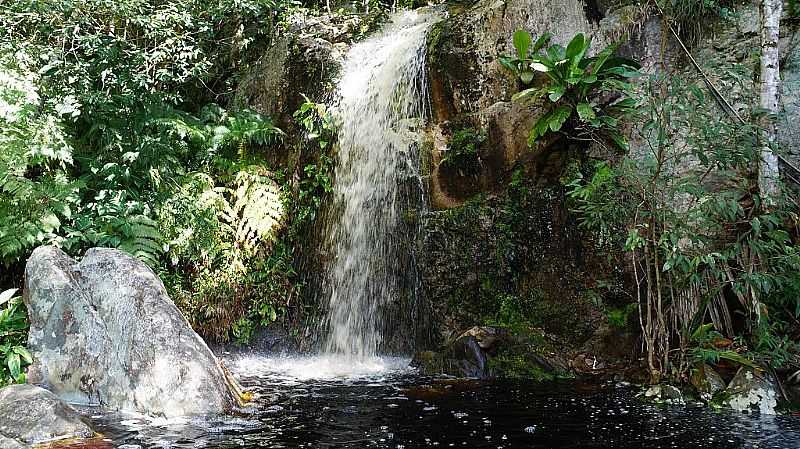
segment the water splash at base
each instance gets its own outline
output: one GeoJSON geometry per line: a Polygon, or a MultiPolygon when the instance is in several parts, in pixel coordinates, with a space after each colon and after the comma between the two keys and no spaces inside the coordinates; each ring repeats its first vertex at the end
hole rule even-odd
{"type": "Polygon", "coordinates": [[[240,358],[230,362],[230,367],[237,377],[248,377],[270,375],[270,377],[301,381],[308,380],[359,380],[393,374],[397,374],[413,370],[409,366],[410,359],[399,357],[350,357],[337,354],[304,357],[300,356],[284,356],[274,357],[253,355],[240,358]]]}

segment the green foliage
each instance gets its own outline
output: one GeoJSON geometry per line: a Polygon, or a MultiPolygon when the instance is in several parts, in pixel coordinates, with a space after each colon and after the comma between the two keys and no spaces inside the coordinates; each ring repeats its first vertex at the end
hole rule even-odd
{"type": "Polygon", "coordinates": [[[306,131],[303,150],[312,155],[312,161],[304,166],[296,199],[293,203],[292,217],[294,218],[291,233],[296,235],[306,225],[314,220],[324,197],[333,191],[333,182],[332,178],[334,159],[327,153],[332,149],[332,145],[336,137],[336,130],[335,125],[326,105],[313,102],[304,96],[306,100],[294,114],[295,121],[306,131]]]}
{"type": "MultiPolygon", "coordinates": [[[[177,303],[203,334],[223,341],[230,336],[232,324],[252,315],[277,320],[277,314],[269,311],[278,289],[290,296],[294,290],[282,282],[294,272],[284,263],[278,264],[286,273],[269,272],[281,286],[262,290],[264,260],[271,260],[286,223],[287,196],[282,175],[267,169],[262,153],[282,143],[283,134],[270,119],[250,110],[228,111],[222,106],[235,88],[237,69],[254,58],[245,51],[264,44],[288,3],[273,0],[165,1],[48,0],[3,4],[0,16],[0,215],[0,263],[8,267],[22,262],[36,245],[53,242],[75,256],[92,246],[116,247],[136,256],[158,271],[177,303]]],[[[280,251],[282,261],[291,260],[291,252],[280,251]]]]}
{"type": "Polygon", "coordinates": [[[32,357],[25,347],[29,325],[20,297],[14,297],[16,289],[0,292],[0,387],[10,383],[24,383],[26,379],[24,368],[32,362],[32,357]]]}
{"type": "Polygon", "coordinates": [[[305,138],[311,143],[315,142],[318,146],[319,150],[326,150],[334,137],[336,132],[332,117],[330,115],[325,104],[311,101],[307,96],[303,95],[305,100],[298,110],[294,112],[293,116],[296,121],[306,132],[305,138]]]}
{"type": "Polygon", "coordinates": [[[726,339],[718,332],[713,329],[713,324],[710,323],[699,326],[692,334],[691,339],[692,346],[689,351],[690,358],[695,366],[704,364],[715,365],[722,359],[741,365],[756,368],[756,364],[745,355],[730,349],[719,349],[720,343],[726,344],[726,339]]]}
{"type": "Polygon", "coordinates": [[[620,231],[624,228],[623,219],[625,215],[623,200],[617,178],[617,174],[607,162],[602,161],[595,164],[591,177],[587,181],[579,170],[566,184],[568,191],[567,195],[570,200],[571,211],[577,212],[579,227],[594,236],[596,245],[600,247],[608,247],[618,243],[620,231]]]}
{"type": "Polygon", "coordinates": [[[453,133],[447,153],[440,163],[442,167],[453,169],[458,171],[462,176],[469,175],[475,175],[480,173],[480,161],[478,151],[486,139],[485,133],[479,132],[471,128],[464,128],[458,130],[453,133]]]}
{"type": "Polygon", "coordinates": [[[721,119],[713,99],[706,96],[698,86],[678,78],[653,77],[642,86],[641,106],[635,113],[636,132],[642,145],[636,156],[624,157],[618,164],[597,164],[591,177],[577,176],[570,184],[575,209],[583,228],[602,237],[609,235],[609,230],[627,228],[627,238],[614,243],[628,252],[637,281],[642,287],[636,292],[641,303],[643,331],[650,367],[655,379],[663,375],[681,376],[692,364],[702,361],[715,364],[720,358],[741,364],[761,363],[775,365],[789,361],[796,348],[786,337],[785,320],[796,320],[800,305],[797,294],[800,283],[800,254],[790,235],[797,221],[795,206],[787,198],[768,209],[761,207],[759,198],[751,196],[753,179],[745,175],[759,163],[758,129],[721,119]],[[740,352],[709,345],[710,337],[743,336],[757,352],[743,357],[740,352]],[[733,316],[744,316],[747,325],[735,328],[733,316]]]}
{"type": "Polygon", "coordinates": [[[68,168],[73,164],[72,149],[57,110],[64,110],[63,105],[52,101],[43,101],[36,84],[38,76],[34,71],[36,60],[21,52],[16,54],[4,53],[0,47],[0,150],[0,240],[0,263],[8,263],[15,260],[35,246],[52,238],[63,222],[71,217],[77,201],[77,193],[80,183],[69,177],[68,168]]]}
{"type": "Polygon", "coordinates": [[[638,308],[636,303],[628,304],[621,308],[609,308],[605,310],[605,313],[609,323],[613,328],[625,330],[630,322],[630,318],[633,313],[637,312],[638,308]]]}
{"type": "Polygon", "coordinates": [[[702,37],[703,31],[718,19],[731,19],[735,16],[734,9],[735,3],[729,0],[673,0],[658,2],[667,19],[681,36],[692,44],[702,37]]]}
{"type": "Polygon", "coordinates": [[[241,330],[247,315],[252,312],[259,301],[273,299],[262,295],[265,291],[258,288],[259,275],[256,260],[266,256],[276,241],[284,222],[282,191],[263,167],[254,165],[241,165],[230,178],[229,185],[218,185],[212,176],[202,173],[188,175],[182,187],[158,209],[159,222],[168,241],[166,246],[173,273],[165,275],[167,285],[176,301],[186,313],[194,326],[208,336],[221,340],[227,339],[229,330],[238,322],[238,327],[233,327],[234,336],[244,335],[241,330]]]}
{"type": "Polygon", "coordinates": [[[513,40],[517,53],[514,57],[501,57],[500,62],[518,75],[523,84],[537,84],[514,95],[513,101],[538,101],[544,98],[550,103],[545,113],[539,117],[530,132],[528,142],[531,147],[543,136],[561,131],[568,122],[572,125],[566,134],[569,138],[581,140],[609,141],[622,150],[627,150],[627,143],[619,130],[619,119],[630,113],[636,102],[630,97],[631,87],[629,79],[639,76],[639,64],[631,60],[615,56],[616,46],[608,46],[593,57],[586,57],[591,41],[582,34],[577,34],[565,48],[556,44],[548,46],[552,35],[545,33],[532,43],[532,37],[527,31],[519,30],[514,35],[513,40]],[[545,75],[546,81],[537,80],[537,73],[545,75]]]}
{"type": "Polygon", "coordinates": [[[546,370],[534,360],[529,360],[524,354],[501,354],[489,360],[489,367],[495,374],[506,378],[532,380],[536,382],[543,382],[555,380],[557,376],[546,370]]]}
{"type": "Polygon", "coordinates": [[[93,245],[118,247],[157,267],[166,241],[158,232],[155,211],[187,173],[197,170],[213,173],[223,161],[250,157],[249,150],[273,144],[282,134],[267,118],[246,110],[231,114],[202,97],[192,97],[213,76],[220,61],[230,62],[231,46],[242,51],[259,31],[246,24],[271,16],[282,7],[277,2],[261,0],[210,3],[189,1],[147,3],[147,7],[139,0],[112,2],[101,0],[62,1],[50,0],[43,2],[19,2],[4,6],[0,21],[0,121],[0,188],[5,193],[0,201],[0,256],[5,265],[20,260],[37,244],[54,242],[75,253],[93,245]],[[199,113],[196,117],[188,111],[194,101],[199,113]],[[229,39],[221,39],[228,33],[236,33],[229,39]]]}

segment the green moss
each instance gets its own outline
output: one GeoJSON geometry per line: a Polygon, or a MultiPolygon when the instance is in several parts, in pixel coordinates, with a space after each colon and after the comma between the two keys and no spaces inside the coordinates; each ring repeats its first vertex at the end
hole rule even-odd
{"type": "Polygon", "coordinates": [[[504,354],[489,360],[489,366],[493,373],[497,373],[498,377],[521,379],[530,379],[539,382],[555,380],[557,376],[553,373],[545,370],[540,365],[521,355],[512,355],[504,354]]]}
{"type": "Polygon", "coordinates": [[[445,157],[441,162],[440,166],[446,169],[458,171],[461,176],[476,175],[480,173],[480,163],[478,151],[486,139],[486,133],[470,128],[463,128],[454,132],[452,137],[445,157]]]}
{"type": "Polygon", "coordinates": [[[427,40],[427,56],[429,67],[438,67],[440,60],[439,49],[442,42],[442,36],[447,26],[447,21],[440,21],[432,26],[429,32],[427,40]]]}

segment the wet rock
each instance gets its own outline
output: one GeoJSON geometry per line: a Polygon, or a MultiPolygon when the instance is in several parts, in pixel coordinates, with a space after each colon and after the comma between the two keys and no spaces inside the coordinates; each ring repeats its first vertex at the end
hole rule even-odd
{"type": "Polygon", "coordinates": [[[504,328],[484,326],[476,326],[464,332],[449,344],[436,351],[425,351],[417,353],[411,365],[417,367],[426,375],[447,375],[462,378],[488,379],[493,378],[520,378],[540,381],[553,379],[556,375],[565,373],[568,369],[565,363],[555,353],[547,351],[528,334],[513,334],[504,328]]]}
{"type": "Polygon", "coordinates": [[[430,82],[433,145],[431,182],[433,205],[437,208],[450,208],[460,206],[477,192],[497,191],[506,183],[512,170],[518,166],[533,166],[528,176],[546,178],[548,182],[555,182],[559,176],[565,153],[551,148],[554,139],[542,139],[534,149],[528,149],[527,130],[546,109],[512,102],[510,97],[521,88],[515,75],[498,63],[498,55],[515,53],[511,37],[519,29],[526,29],[538,36],[545,32],[553,33],[553,42],[565,45],[577,33],[596,35],[592,51],[602,48],[604,37],[598,34],[599,28],[585,1],[565,0],[555,3],[538,0],[482,0],[470,5],[451,5],[450,14],[441,22],[435,25],[429,34],[427,62],[430,82]],[[481,171],[477,177],[453,177],[438,169],[438,164],[449,143],[436,140],[438,129],[453,123],[486,131],[487,140],[480,150],[481,171]]]}
{"type": "Polygon", "coordinates": [[[460,337],[439,352],[426,351],[416,354],[411,364],[427,375],[447,375],[456,377],[486,379],[492,376],[487,365],[488,356],[481,348],[478,341],[474,336],[469,335],[460,337]]]}
{"type": "Polygon", "coordinates": [[[682,392],[676,387],[664,384],[650,386],[643,394],[645,399],[656,403],[677,404],[683,404],[685,403],[682,392]]]}
{"type": "Polygon", "coordinates": [[[774,380],[770,376],[763,372],[747,367],[741,367],[731,381],[725,391],[727,398],[723,403],[733,409],[742,412],[758,412],[762,414],[775,414],[775,410],[777,406],[778,388],[774,380]]]}
{"type": "Polygon", "coordinates": [[[273,44],[245,76],[239,86],[234,99],[234,104],[239,107],[248,107],[260,113],[270,116],[278,126],[288,133],[296,132],[293,114],[305,100],[303,94],[315,100],[321,98],[332,85],[343,61],[344,54],[341,47],[319,37],[288,34],[273,44]]]}
{"type": "Polygon", "coordinates": [[[76,411],[52,393],[42,388],[31,385],[12,385],[0,389],[0,449],[16,449],[23,448],[52,440],[70,438],[88,438],[94,435],[93,430],[87,425],[76,411]]]}
{"type": "Polygon", "coordinates": [[[500,341],[508,339],[509,333],[507,329],[487,326],[475,326],[461,334],[458,338],[474,337],[481,350],[489,352],[495,349],[500,342],[500,341]]]}
{"type": "Polygon", "coordinates": [[[8,438],[0,435],[0,449],[26,449],[27,446],[23,445],[22,443],[17,440],[8,438]]]}
{"type": "Polygon", "coordinates": [[[713,368],[706,364],[704,364],[693,371],[690,380],[691,384],[695,387],[703,400],[708,401],[716,394],[726,388],[726,384],[720,375],[713,368]]]}
{"type": "Polygon", "coordinates": [[[606,361],[599,359],[596,355],[589,353],[578,353],[569,363],[571,368],[580,373],[588,373],[590,374],[605,370],[607,367],[606,361]]]}
{"type": "MultiPolygon", "coordinates": [[[[481,0],[467,8],[451,8],[451,15],[431,32],[428,45],[432,90],[438,89],[445,104],[436,104],[436,91],[433,97],[435,118],[440,121],[449,119],[441,113],[455,114],[478,111],[489,107],[501,99],[509,99],[517,87],[515,78],[496,61],[499,54],[513,54],[512,34],[519,29],[525,29],[537,36],[547,31],[553,33],[553,42],[565,45],[577,32],[595,36],[599,29],[595,16],[588,11],[584,2],[577,0],[562,0],[556,3],[543,0],[481,0]]],[[[602,36],[596,35],[592,51],[599,51],[605,41],[602,36]]]]}
{"type": "Polygon", "coordinates": [[[34,251],[26,266],[24,298],[31,324],[28,345],[35,360],[28,373],[29,382],[43,385],[68,402],[98,405],[115,410],[134,411],[153,415],[174,416],[225,412],[237,404],[240,398],[231,389],[235,384],[203,341],[191,328],[169,297],[159,278],[143,263],[121,251],[101,248],[89,249],[80,264],[55,247],[40,247],[34,251]]]}

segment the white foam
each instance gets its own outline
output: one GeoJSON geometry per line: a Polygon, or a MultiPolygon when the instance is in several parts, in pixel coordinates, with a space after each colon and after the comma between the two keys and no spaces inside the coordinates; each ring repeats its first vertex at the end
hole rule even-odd
{"type": "Polygon", "coordinates": [[[398,373],[409,370],[409,359],[400,357],[354,357],[342,355],[296,356],[289,356],[269,357],[253,355],[240,358],[231,363],[231,370],[238,376],[246,377],[253,376],[268,376],[300,381],[312,379],[325,380],[371,378],[393,373],[398,373]]]}

